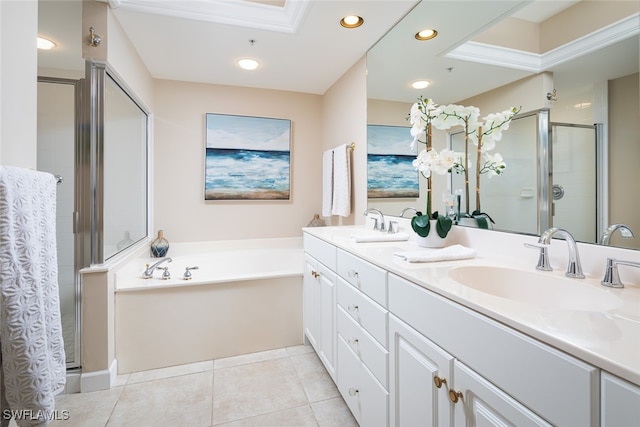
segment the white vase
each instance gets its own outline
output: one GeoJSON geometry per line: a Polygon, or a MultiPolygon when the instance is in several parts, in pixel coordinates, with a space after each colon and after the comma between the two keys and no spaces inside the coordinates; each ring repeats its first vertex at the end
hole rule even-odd
{"type": "Polygon", "coordinates": [[[441,237],[437,234],[436,227],[437,220],[432,219],[430,222],[430,229],[429,233],[426,237],[422,237],[415,233],[415,240],[419,247],[433,248],[441,248],[446,246],[447,238],[448,236],[444,238],[441,237]]]}

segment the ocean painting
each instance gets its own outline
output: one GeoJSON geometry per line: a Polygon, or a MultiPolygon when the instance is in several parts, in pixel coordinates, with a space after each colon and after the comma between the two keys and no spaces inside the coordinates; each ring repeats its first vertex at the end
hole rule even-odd
{"type": "Polygon", "coordinates": [[[291,120],[268,118],[206,113],[205,200],[290,200],[290,140],[291,120]]]}
{"type": "Polygon", "coordinates": [[[410,147],[412,140],[409,127],[376,125],[367,125],[367,144],[368,198],[419,198],[419,184],[418,173],[412,164],[417,155],[417,147],[412,151],[410,147]]]}

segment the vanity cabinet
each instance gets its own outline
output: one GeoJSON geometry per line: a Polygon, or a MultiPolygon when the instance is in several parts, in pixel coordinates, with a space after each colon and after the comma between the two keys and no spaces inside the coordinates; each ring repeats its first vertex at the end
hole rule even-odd
{"type": "Polygon", "coordinates": [[[387,296],[387,272],[338,248],[337,259],[337,323],[338,341],[337,386],[349,408],[360,425],[364,427],[368,426],[383,427],[388,424],[388,365],[387,330],[388,312],[386,308],[387,296]]]}
{"type": "Polygon", "coordinates": [[[601,377],[601,427],[626,427],[631,425],[640,426],[640,387],[606,372],[602,372],[601,377]]]}
{"type": "Polygon", "coordinates": [[[336,326],[336,275],[334,271],[336,267],[336,250],[334,246],[312,236],[305,234],[304,239],[305,254],[304,259],[303,294],[303,322],[304,334],[315,350],[333,380],[336,381],[337,337],[336,326]]]}
{"type": "MultiPolygon", "coordinates": [[[[447,379],[451,400],[459,399],[455,405],[454,426],[492,424],[510,420],[515,425],[593,426],[599,426],[599,370],[596,368],[449,300],[397,276],[389,274],[389,311],[454,358],[453,380],[447,379]]],[[[392,383],[390,400],[397,401],[396,390],[392,383]]]]}

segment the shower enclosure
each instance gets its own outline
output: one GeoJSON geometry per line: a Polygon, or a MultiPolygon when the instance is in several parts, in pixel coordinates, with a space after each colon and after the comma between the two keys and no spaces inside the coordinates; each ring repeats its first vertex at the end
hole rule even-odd
{"type": "MultiPolygon", "coordinates": [[[[599,125],[580,125],[550,122],[548,109],[520,114],[511,122],[509,130],[505,132],[493,151],[501,154],[507,165],[503,175],[490,178],[486,175],[481,175],[482,211],[488,213],[495,222],[494,229],[539,235],[549,227],[568,228],[578,241],[595,243],[602,230],[602,192],[597,184],[602,173],[599,134],[599,125]]],[[[449,134],[451,150],[464,153],[464,136],[462,132],[449,134]]],[[[452,172],[450,183],[450,192],[464,188],[463,176],[452,172]]],[[[475,193],[470,191],[470,206],[475,206],[475,193]]],[[[475,154],[473,145],[470,149],[473,166],[475,164],[475,154]]]]}
{"type": "Polygon", "coordinates": [[[149,129],[148,110],[140,103],[117,75],[105,64],[88,61],[85,78],[79,80],[45,77],[38,77],[38,115],[37,168],[61,177],[57,192],[57,236],[58,278],[67,369],[81,368],[81,284],[80,269],[105,263],[115,255],[148,237],[148,141],[149,129]]]}

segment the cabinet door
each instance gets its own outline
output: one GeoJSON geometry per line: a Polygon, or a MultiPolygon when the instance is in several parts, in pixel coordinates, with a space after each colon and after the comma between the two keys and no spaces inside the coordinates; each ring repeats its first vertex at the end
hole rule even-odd
{"type": "Polygon", "coordinates": [[[303,293],[303,322],[304,334],[307,338],[312,346],[318,351],[318,327],[319,323],[317,305],[319,289],[318,270],[318,262],[313,258],[305,253],[304,260],[303,293]]]}
{"type": "Polygon", "coordinates": [[[452,382],[453,357],[400,320],[391,314],[389,318],[390,370],[390,426],[394,427],[415,426],[423,426],[444,427],[452,425],[453,408],[448,397],[448,385],[452,382]],[[439,389],[436,385],[435,378],[441,381],[439,389]]]}
{"type": "Polygon", "coordinates": [[[337,347],[336,346],[337,337],[336,314],[336,274],[321,264],[318,267],[318,299],[316,309],[318,321],[319,339],[320,343],[317,349],[319,355],[331,377],[335,380],[335,367],[337,347]]]}
{"type": "Polygon", "coordinates": [[[640,426],[640,387],[612,375],[606,372],[601,372],[601,390],[602,394],[601,401],[601,423],[602,427],[617,427],[640,426]]]}
{"type": "Polygon", "coordinates": [[[454,364],[454,384],[449,392],[451,400],[455,410],[454,417],[456,427],[493,426],[516,426],[520,427],[531,426],[543,426],[550,427],[551,425],[490,383],[468,367],[456,360],[454,364]]]}

